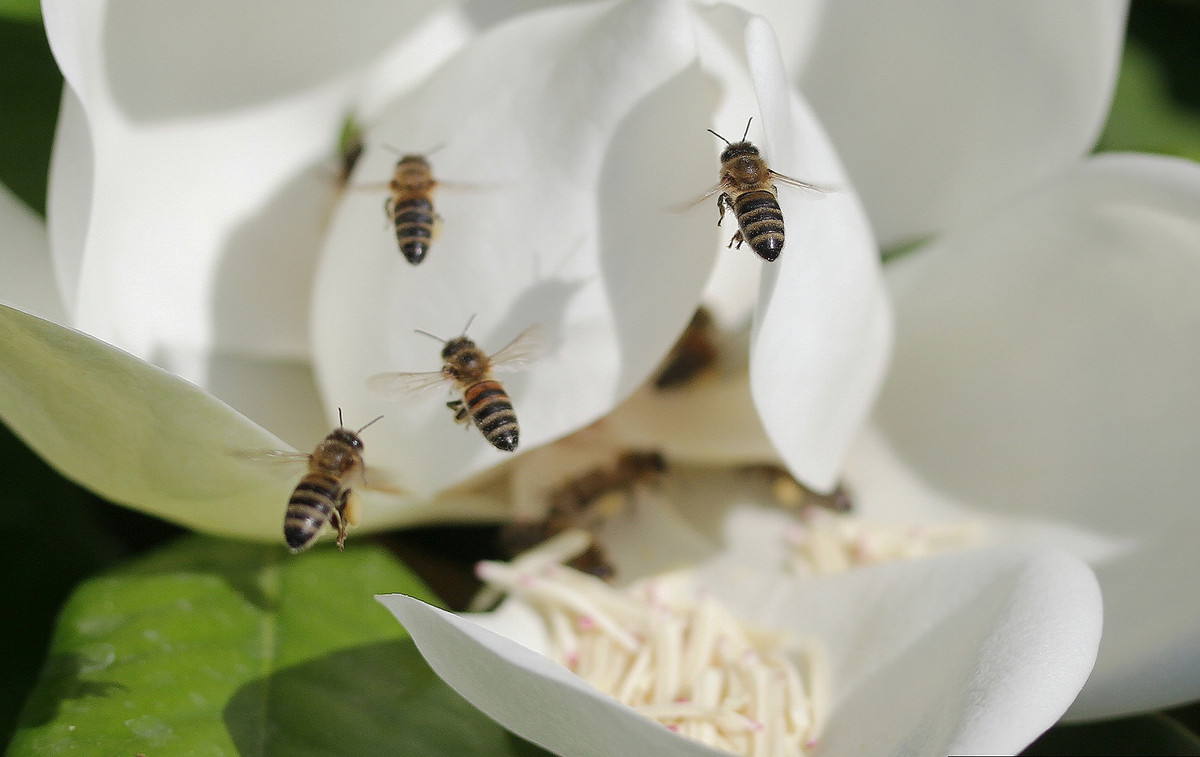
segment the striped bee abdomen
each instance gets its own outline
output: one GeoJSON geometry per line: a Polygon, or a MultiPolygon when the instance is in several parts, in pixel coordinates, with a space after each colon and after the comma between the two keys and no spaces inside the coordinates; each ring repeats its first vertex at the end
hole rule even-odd
{"type": "Polygon", "coordinates": [[[486,439],[494,446],[504,451],[513,451],[518,446],[519,428],[514,408],[507,394],[499,382],[491,379],[485,379],[471,385],[464,390],[463,399],[471,417],[486,439]]]}
{"type": "Polygon", "coordinates": [[[427,253],[432,242],[434,230],[435,216],[432,203],[427,197],[413,197],[394,202],[391,208],[397,242],[406,259],[414,265],[420,263],[427,253]]]}
{"type": "Polygon", "coordinates": [[[322,474],[310,473],[302,478],[289,499],[283,529],[287,545],[294,551],[305,549],[315,541],[326,524],[336,517],[345,491],[335,478],[322,474]]]}
{"type": "Polygon", "coordinates": [[[774,261],[782,251],[784,240],[784,228],[782,212],[774,193],[768,190],[760,189],[742,193],[733,199],[733,207],[740,229],[740,239],[736,237],[734,241],[740,242],[744,239],[758,255],[768,261],[774,261]]]}

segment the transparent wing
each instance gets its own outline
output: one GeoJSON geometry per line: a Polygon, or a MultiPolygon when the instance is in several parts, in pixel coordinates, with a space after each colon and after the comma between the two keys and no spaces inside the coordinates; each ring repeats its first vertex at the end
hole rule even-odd
{"type": "Polygon", "coordinates": [[[229,451],[232,456],[239,459],[257,463],[282,464],[305,463],[311,458],[309,454],[295,451],[283,450],[253,449],[240,448],[229,451]]]}
{"type": "Polygon", "coordinates": [[[362,471],[360,487],[365,490],[398,496],[411,494],[405,489],[384,469],[369,465],[362,471]]]}
{"type": "Polygon", "coordinates": [[[230,450],[229,454],[235,458],[256,466],[261,466],[270,471],[272,476],[282,479],[286,477],[294,477],[300,475],[310,459],[310,454],[289,450],[280,450],[239,448],[230,450]]]}
{"type": "Polygon", "coordinates": [[[773,181],[808,191],[817,193],[822,195],[837,191],[835,188],[822,186],[804,182],[789,176],[778,173],[772,170],[770,173],[773,181]]]}
{"type": "Polygon", "coordinates": [[[675,213],[683,213],[688,211],[717,194],[726,190],[723,182],[718,182],[707,190],[703,195],[676,205],[672,205],[665,208],[668,212],[675,213]]]}
{"type": "Polygon", "coordinates": [[[540,358],[545,351],[547,343],[547,329],[540,324],[535,324],[524,331],[515,338],[511,342],[489,358],[492,365],[492,370],[505,371],[522,370],[540,358]]]}
{"type": "Polygon", "coordinates": [[[446,376],[442,370],[427,372],[404,372],[382,373],[371,376],[366,381],[367,388],[376,394],[394,401],[411,399],[439,387],[448,388],[452,383],[452,379],[446,376]]]}

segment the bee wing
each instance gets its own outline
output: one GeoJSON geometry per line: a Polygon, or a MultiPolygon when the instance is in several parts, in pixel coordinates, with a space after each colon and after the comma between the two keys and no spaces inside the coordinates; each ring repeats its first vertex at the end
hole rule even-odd
{"type": "Polygon", "coordinates": [[[369,390],[392,401],[409,399],[418,396],[435,388],[448,386],[452,381],[442,370],[427,372],[397,372],[376,374],[366,379],[366,385],[369,390]]]}
{"type": "Polygon", "coordinates": [[[703,195],[676,205],[668,206],[665,210],[674,213],[685,213],[706,200],[719,193],[725,191],[725,183],[719,181],[707,190],[703,195]]]}
{"type": "Polygon", "coordinates": [[[545,350],[547,341],[547,333],[545,327],[540,324],[535,324],[524,331],[515,338],[511,342],[489,358],[493,370],[520,370],[527,367],[541,357],[545,350]]]}
{"type": "Polygon", "coordinates": [[[296,475],[301,467],[307,464],[310,458],[310,454],[287,450],[277,450],[240,448],[230,450],[230,455],[237,459],[259,466],[270,466],[275,475],[282,478],[286,475],[296,475]]]}
{"type": "Polygon", "coordinates": [[[387,494],[403,496],[411,493],[401,486],[384,470],[374,466],[366,466],[361,475],[362,480],[360,485],[362,489],[387,494]]]}
{"type": "Polygon", "coordinates": [[[808,191],[814,192],[822,195],[837,191],[835,188],[822,186],[804,182],[789,176],[778,173],[772,170],[770,173],[773,181],[808,191]]]}

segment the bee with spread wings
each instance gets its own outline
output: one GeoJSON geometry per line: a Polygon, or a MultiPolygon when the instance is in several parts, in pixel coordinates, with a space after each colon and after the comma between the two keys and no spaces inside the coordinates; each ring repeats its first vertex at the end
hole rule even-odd
{"type": "Polygon", "coordinates": [[[729,145],[720,155],[721,168],[720,179],[701,199],[707,199],[718,193],[719,227],[727,210],[733,211],[739,227],[728,246],[741,246],[744,241],[763,259],[769,262],[777,259],[784,245],[784,231],[783,214],[778,202],[776,182],[823,194],[831,190],[795,179],[771,170],[757,147],[746,139],[750,124],[748,120],[745,134],[739,142],[733,143],[714,131],[708,131],[729,145]]]}
{"type": "Polygon", "coordinates": [[[284,450],[236,450],[236,456],[256,462],[307,464],[307,470],[293,491],[288,501],[283,528],[286,543],[294,554],[313,545],[328,525],[334,527],[338,534],[336,542],[339,549],[344,549],[348,526],[357,524],[357,497],[352,489],[360,482],[364,488],[401,494],[398,488],[366,484],[367,472],[363,456],[364,445],[359,434],[382,418],[378,417],[355,431],[343,427],[339,408],[339,426],[327,435],[310,454],[284,450]]]}
{"type": "Polygon", "coordinates": [[[541,356],[545,343],[545,329],[540,325],[531,326],[493,355],[488,355],[464,334],[470,326],[470,320],[462,336],[446,340],[424,331],[418,332],[444,343],[441,355],[444,365],[440,371],[410,373],[406,372],[376,374],[367,380],[367,388],[389,399],[398,400],[430,388],[442,386],[457,389],[463,397],[446,403],[458,423],[473,422],[492,445],[503,451],[515,451],[519,438],[519,427],[511,400],[501,384],[491,376],[493,371],[522,370],[541,356]]]}

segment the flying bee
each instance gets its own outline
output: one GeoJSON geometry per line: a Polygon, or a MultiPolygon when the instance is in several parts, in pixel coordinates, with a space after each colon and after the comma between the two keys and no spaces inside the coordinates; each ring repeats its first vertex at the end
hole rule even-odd
{"type": "Polygon", "coordinates": [[[671,390],[686,385],[715,366],[718,359],[718,352],[715,340],[715,326],[713,316],[707,308],[700,306],[686,328],[668,354],[654,381],[654,388],[661,391],[671,390]]]}
{"type": "Polygon", "coordinates": [[[385,213],[394,226],[395,234],[400,250],[409,263],[416,265],[422,262],[429,250],[441,219],[434,209],[431,195],[438,185],[433,176],[430,164],[424,156],[416,154],[406,154],[401,156],[395,167],[394,174],[388,185],[391,194],[384,202],[385,213]]]}
{"type": "Polygon", "coordinates": [[[540,355],[544,342],[544,329],[539,325],[531,326],[494,355],[488,355],[465,335],[473,320],[474,315],[461,336],[446,341],[423,330],[417,332],[444,343],[441,355],[444,365],[440,371],[412,373],[384,373],[371,376],[367,381],[368,388],[388,398],[398,399],[417,391],[441,385],[449,385],[461,392],[462,398],[445,403],[454,413],[455,422],[462,423],[473,422],[492,445],[503,451],[514,451],[518,445],[519,427],[511,400],[501,384],[492,377],[492,371],[523,369],[540,355]]]}
{"type": "MultiPolygon", "coordinates": [[[[573,529],[594,530],[605,520],[618,513],[637,487],[657,482],[667,468],[665,458],[657,451],[630,450],[621,454],[613,466],[598,466],[568,480],[547,494],[547,514],[542,521],[509,523],[502,527],[498,537],[501,550],[511,558],[558,534],[573,529]]],[[[602,547],[593,539],[587,550],[570,563],[572,567],[605,578],[611,578],[615,572],[602,547]]]]}
{"type": "Polygon", "coordinates": [[[740,227],[727,246],[740,248],[743,242],[748,242],[755,253],[768,262],[776,260],[781,253],[784,243],[784,225],[782,212],[777,199],[777,182],[816,192],[825,193],[827,189],[789,177],[771,170],[757,148],[745,139],[750,125],[750,120],[740,142],[733,143],[714,131],[707,130],[729,145],[720,155],[721,171],[719,182],[704,195],[705,199],[720,192],[717,202],[720,226],[727,210],[732,210],[740,227]]]}
{"type": "Polygon", "coordinates": [[[301,479],[288,501],[283,528],[286,544],[295,553],[307,548],[314,543],[326,525],[331,524],[338,530],[337,546],[343,550],[348,526],[357,524],[357,511],[349,479],[355,475],[362,477],[365,469],[363,458],[363,443],[359,435],[362,431],[382,418],[378,417],[354,432],[341,425],[341,413],[339,409],[339,426],[322,440],[311,455],[307,455],[308,471],[301,479]]]}

